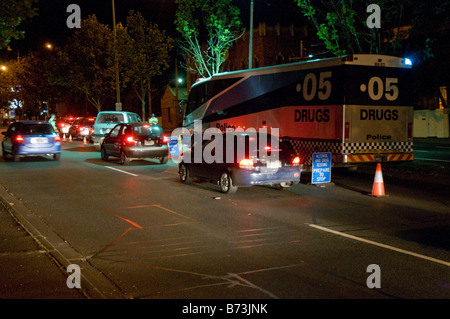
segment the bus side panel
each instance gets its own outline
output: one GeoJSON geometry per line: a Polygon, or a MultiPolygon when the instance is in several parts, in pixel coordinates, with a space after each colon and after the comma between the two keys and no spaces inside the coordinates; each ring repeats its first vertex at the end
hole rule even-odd
{"type": "Polygon", "coordinates": [[[343,105],[333,105],[331,106],[290,106],[273,109],[250,114],[212,122],[210,127],[215,127],[221,130],[241,128],[245,130],[249,128],[253,128],[257,130],[261,128],[278,128],[280,137],[287,136],[298,139],[335,140],[342,139],[342,131],[343,105]]]}

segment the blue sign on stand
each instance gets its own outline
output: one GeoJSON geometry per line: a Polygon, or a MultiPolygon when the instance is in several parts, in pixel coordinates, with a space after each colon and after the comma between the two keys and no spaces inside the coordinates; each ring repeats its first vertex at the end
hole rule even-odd
{"type": "Polygon", "coordinates": [[[170,155],[173,157],[174,156],[179,156],[179,151],[178,140],[176,136],[170,136],[172,137],[168,137],[168,143],[170,155]]]}
{"type": "Polygon", "coordinates": [[[323,183],[327,183],[331,182],[331,153],[315,153],[313,154],[312,179],[312,184],[323,183]]]}

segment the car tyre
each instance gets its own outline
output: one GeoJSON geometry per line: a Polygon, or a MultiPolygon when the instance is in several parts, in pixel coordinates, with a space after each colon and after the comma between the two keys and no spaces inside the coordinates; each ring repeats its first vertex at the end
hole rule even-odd
{"type": "Polygon", "coordinates": [[[130,161],[130,160],[127,156],[124,150],[121,150],[120,155],[120,161],[119,161],[121,165],[128,165],[130,161]]]}
{"type": "Polygon", "coordinates": [[[168,161],[168,156],[164,156],[166,157],[161,157],[160,160],[161,165],[162,164],[166,164],[168,161]]]}
{"type": "Polygon", "coordinates": [[[238,188],[239,187],[234,186],[233,183],[231,176],[231,174],[227,171],[225,171],[221,173],[219,180],[219,185],[222,193],[228,194],[232,194],[236,192],[238,188]]]}
{"type": "Polygon", "coordinates": [[[191,182],[192,178],[191,178],[189,169],[183,162],[180,166],[179,171],[179,177],[181,182],[183,183],[187,183],[191,182]]]}
{"type": "Polygon", "coordinates": [[[55,154],[54,153],[53,158],[55,161],[59,161],[60,159],[60,154],[55,154]]]}
{"type": "Polygon", "coordinates": [[[106,151],[104,147],[101,147],[101,159],[105,161],[108,161],[109,157],[106,153],[106,151]]]}
{"type": "Polygon", "coordinates": [[[20,155],[17,155],[15,150],[13,149],[12,153],[13,161],[15,162],[19,162],[20,160],[20,155]]]}

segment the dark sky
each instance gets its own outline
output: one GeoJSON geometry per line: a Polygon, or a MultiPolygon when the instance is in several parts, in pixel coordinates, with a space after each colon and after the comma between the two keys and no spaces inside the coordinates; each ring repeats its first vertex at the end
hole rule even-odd
{"type": "MultiPolygon", "coordinates": [[[[36,50],[48,41],[61,46],[67,37],[71,35],[74,30],[67,28],[66,21],[70,13],[65,12],[69,4],[78,4],[81,9],[82,20],[95,13],[100,22],[112,26],[112,0],[39,0],[37,5],[39,14],[30,21],[23,24],[20,28],[26,32],[26,36],[24,40],[13,41],[10,45],[14,52],[19,51],[21,55],[30,50],[36,50]]],[[[175,0],[115,0],[117,22],[125,23],[126,17],[131,9],[141,12],[148,20],[158,24],[160,28],[173,37],[179,36],[174,28],[175,13],[176,9],[175,0]]],[[[266,21],[269,25],[277,22],[288,24],[300,21],[302,16],[293,0],[254,0],[254,18],[255,26],[261,21],[266,21]]],[[[248,27],[250,14],[250,0],[232,0],[241,10],[241,19],[245,26],[248,27]]]]}

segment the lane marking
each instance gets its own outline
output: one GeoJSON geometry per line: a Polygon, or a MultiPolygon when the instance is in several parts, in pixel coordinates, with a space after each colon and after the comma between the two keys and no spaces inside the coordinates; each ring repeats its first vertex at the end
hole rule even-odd
{"type": "Polygon", "coordinates": [[[430,257],[402,249],[392,246],[365,239],[363,238],[351,235],[341,232],[324,227],[313,224],[308,224],[310,227],[344,237],[362,242],[376,246],[394,251],[412,256],[436,263],[441,264],[445,266],[450,267],[450,263],[442,260],[430,257]]]}
{"type": "Polygon", "coordinates": [[[123,171],[123,170],[108,166],[104,166],[107,168],[123,173],[134,176],[138,176],[139,175],[135,174],[129,172],[123,171]]]}
{"type": "Polygon", "coordinates": [[[428,161],[444,162],[450,162],[450,160],[443,160],[437,159],[421,158],[416,157],[414,158],[415,160],[428,161]]]}

